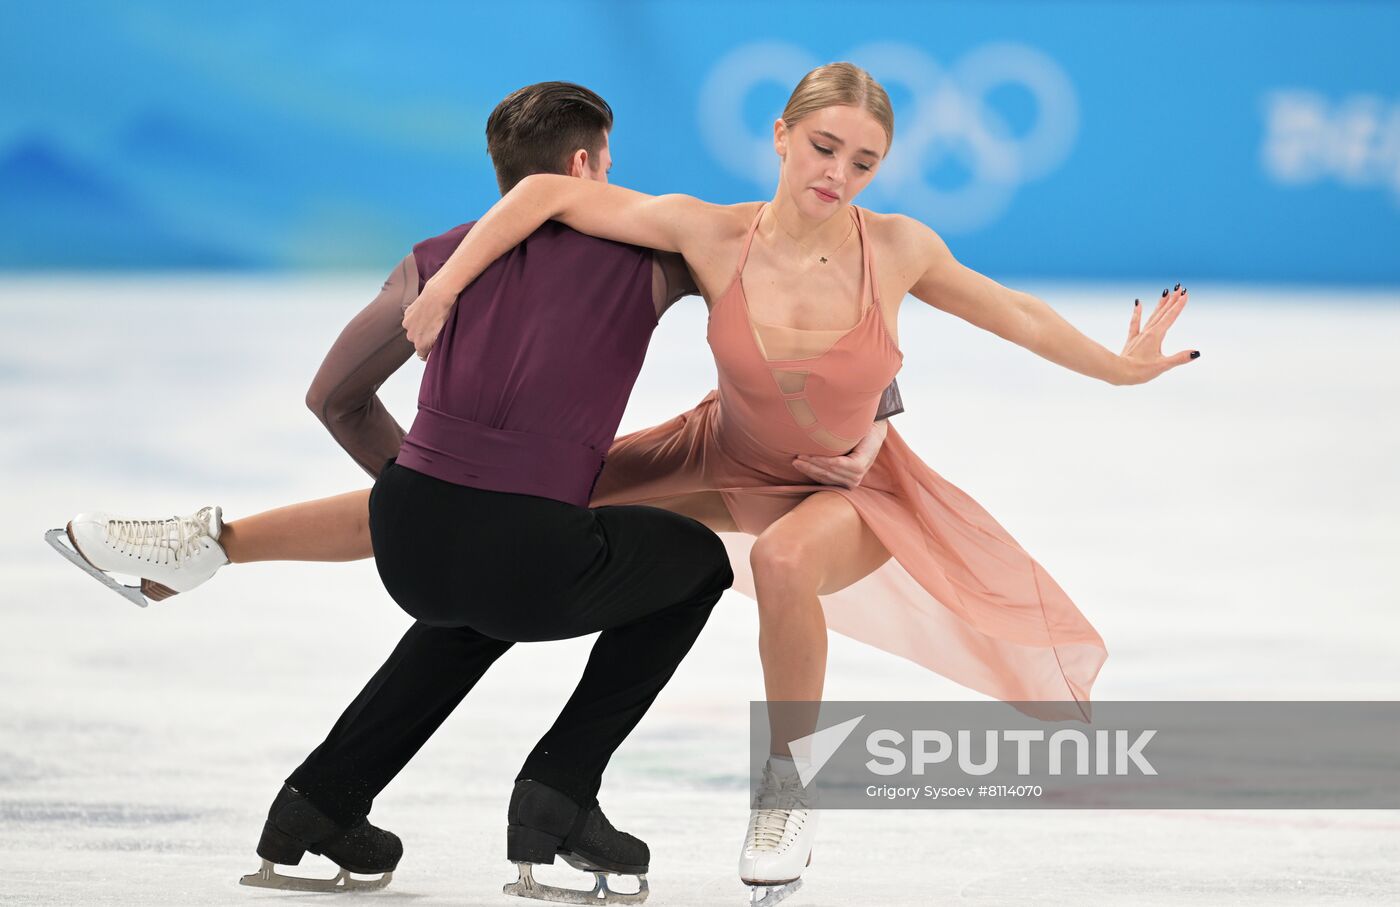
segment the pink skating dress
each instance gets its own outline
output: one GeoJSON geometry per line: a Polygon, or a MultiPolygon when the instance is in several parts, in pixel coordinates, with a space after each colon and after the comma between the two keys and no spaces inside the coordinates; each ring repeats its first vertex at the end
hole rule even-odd
{"type": "Polygon", "coordinates": [[[1102,639],[1049,574],[973,499],[921,462],[891,425],[883,447],[860,487],[851,490],[815,485],[791,465],[795,454],[833,455],[849,451],[871,428],[881,394],[901,367],[903,357],[885,327],[863,212],[852,208],[860,237],[864,269],[861,319],[848,331],[804,331],[752,322],[741,278],[762,208],[747,235],[731,284],[711,309],[707,337],[717,366],[718,387],[688,413],[615,440],[592,498],[592,505],[645,503],[696,492],[720,492],[740,533],[724,533],[739,592],[755,595],[748,553],[754,538],[811,494],[821,491],[842,494],[892,555],[884,565],[846,589],[821,597],[828,628],[918,663],[972,689],[1009,702],[1066,703],[1043,714],[1088,719],[1090,688],[1107,654],[1102,639]],[[805,358],[769,359],[764,351],[793,352],[805,344],[796,334],[809,335],[805,358]]]}

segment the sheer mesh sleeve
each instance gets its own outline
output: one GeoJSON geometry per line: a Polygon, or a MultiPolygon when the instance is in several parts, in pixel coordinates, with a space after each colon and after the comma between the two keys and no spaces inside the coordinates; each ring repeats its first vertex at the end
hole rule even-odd
{"type": "Polygon", "coordinates": [[[890,417],[904,412],[902,399],[896,379],[892,379],[891,383],[882,394],[876,416],[877,421],[886,419],[890,417]]]}
{"type": "Polygon", "coordinates": [[[377,396],[377,389],[415,352],[402,327],[403,310],[415,299],[420,285],[414,256],[408,255],[389,276],[378,296],[345,327],[327,354],[306,395],[307,405],[346,451],[371,476],[376,478],[388,459],[396,456],[405,433],[377,396]]]}
{"type": "Polygon", "coordinates": [[[684,296],[699,295],[699,289],[682,256],[676,253],[656,251],[653,255],[653,299],[658,319],[675,302],[684,296]]]}

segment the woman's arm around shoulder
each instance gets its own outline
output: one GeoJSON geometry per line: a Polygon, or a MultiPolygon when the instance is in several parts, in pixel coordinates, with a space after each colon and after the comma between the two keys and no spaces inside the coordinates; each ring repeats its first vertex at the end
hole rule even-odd
{"type": "Polygon", "coordinates": [[[713,205],[690,196],[676,194],[656,196],[577,177],[536,173],[520,181],[477,222],[441,269],[426,284],[422,294],[405,315],[404,326],[421,356],[429,349],[457,296],[493,261],[526,238],[548,220],[557,220],[575,229],[597,237],[681,254],[698,269],[704,271],[708,259],[740,222],[735,207],[713,205]]]}
{"type": "Polygon", "coordinates": [[[459,293],[493,260],[522,241],[547,220],[556,220],[589,235],[658,250],[682,253],[688,260],[722,236],[735,219],[729,206],[714,205],[684,194],[651,195],[615,185],[563,175],[534,174],[522,180],[484,215],[429,284],[459,293]]]}

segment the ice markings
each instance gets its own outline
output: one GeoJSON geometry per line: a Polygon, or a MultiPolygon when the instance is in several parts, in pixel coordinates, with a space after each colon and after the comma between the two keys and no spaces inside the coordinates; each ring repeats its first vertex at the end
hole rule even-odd
{"type": "Polygon", "coordinates": [[[57,801],[28,801],[0,800],[0,823],[12,823],[30,825],[70,825],[124,827],[190,822],[204,817],[208,812],[161,806],[148,806],[125,803],[84,803],[57,801]]]}
{"type": "Polygon", "coordinates": [[[61,773],[54,771],[47,771],[37,762],[9,752],[0,752],[0,786],[6,786],[39,780],[45,777],[54,777],[61,773]]]}

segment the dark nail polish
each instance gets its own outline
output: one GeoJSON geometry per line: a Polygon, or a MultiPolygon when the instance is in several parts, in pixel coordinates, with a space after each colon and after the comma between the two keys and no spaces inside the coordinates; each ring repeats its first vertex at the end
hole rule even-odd
{"type": "Polygon", "coordinates": [[[1200,351],[1192,351],[1190,357],[1192,359],[1197,359],[1200,355],[1200,351]]]}
{"type": "Polygon", "coordinates": [[[1165,298],[1168,294],[1170,292],[1166,289],[1163,289],[1161,296],[1165,298]]]}
{"type": "Polygon", "coordinates": [[[1135,299],[1135,303],[1134,301],[1135,308],[1139,306],[1140,305],[1140,301],[1139,299],[1135,299]]]}
{"type": "Polygon", "coordinates": [[[1181,284],[1178,282],[1175,286],[1175,290],[1178,291],[1181,289],[1181,284]]]}

